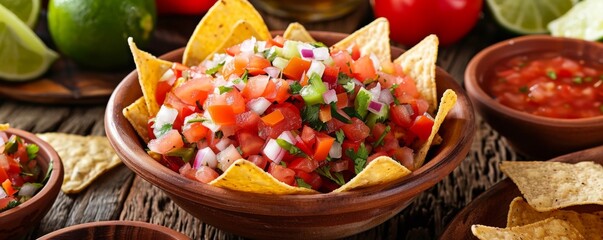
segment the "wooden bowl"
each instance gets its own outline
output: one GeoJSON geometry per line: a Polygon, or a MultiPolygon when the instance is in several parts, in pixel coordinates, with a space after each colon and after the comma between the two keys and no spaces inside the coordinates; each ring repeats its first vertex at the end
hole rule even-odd
{"type": "Polygon", "coordinates": [[[47,183],[30,199],[14,208],[0,212],[0,239],[19,239],[23,238],[34,228],[39,224],[42,219],[50,209],[54,203],[59,193],[63,180],[63,166],[59,157],[55,150],[47,143],[33,134],[25,131],[11,128],[5,131],[9,135],[16,135],[22,138],[25,142],[36,144],[39,148],[37,160],[43,174],[47,172],[48,167],[52,166],[53,169],[47,183]]]}
{"type": "MultiPolygon", "coordinates": [[[[135,70],[128,75],[116,89],[108,102],[105,118],[105,128],[111,144],[126,165],[140,176],[166,192],[179,206],[204,222],[230,232],[252,238],[293,239],[337,238],[352,235],[374,227],[395,215],[411,203],[414,197],[434,185],[456,168],[465,157],[470,147],[475,129],[475,122],[472,106],[464,91],[449,74],[437,68],[437,92],[441,96],[445,89],[453,89],[458,95],[458,101],[445,120],[439,132],[443,138],[442,144],[433,149],[426,164],[402,180],[385,186],[379,186],[351,192],[308,195],[266,195],[240,192],[215,187],[188,179],[163,166],[147,155],[138,136],[129,123],[122,115],[122,109],[140,97],[141,92],[135,70]]],[[[328,32],[311,32],[314,38],[328,45],[332,44],[348,35],[328,32]]],[[[161,57],[173,61],[181,61],[183,49],[179,49],[161,57]]],[[[403,50],[396,48],[392,50],[393,56],[400,55],[403,50]]]]}
{"type": "Polygon", "coordinates": [[[469,63],[465,72],[465,84],[468,94],[479,113],[493,128],[503,136],[520,152],[539,159],[545,159],[603,144],[603,116],[577,119],[566,119],[543,117],[519,111],[503,105],[492,98],[484,88],[485,84],[492,69],[503,60],[513,56],[542,52],[557,52],[561,55],[577,59],[582,59],[587,62],[603,62],[603,44],[599,43],[575,39],[538,35],[514,38],[495,44],[479,52],[469,63]]]}
{"type": "Polygon", "coordinates": [[[75,225],[55,231],[38,238],[38,240],[63,239],[94,240],[94,239],[105,240],[119,240],[142,239],[165,240],[190,240],[191,238],[181,233],[166,227],[145,222],[131,221],[102,221],[100,222],[93,222],[75,225]]]}

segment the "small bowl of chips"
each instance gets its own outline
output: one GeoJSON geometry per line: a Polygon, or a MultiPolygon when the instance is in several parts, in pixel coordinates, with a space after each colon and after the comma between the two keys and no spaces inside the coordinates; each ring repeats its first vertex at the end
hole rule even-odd
{"type": "MultiPolygon", "coordinates": [[[[124,163],[138,175],[165,191],[175,203],[204,222],[233,233],[252,238],[321,238],[330,239],[348,236],[371,228],[389,219],[410,204],[415,196],[434,185],[458,166],[469,150],[475,129],[473,111],[468,98],[458,83],[442,69],[436,67],[438,41],[436,36],[430,36],[407,51],[389,46],[389,23],[384,19],[377,19],[351,35],[328,32],[308,32],[299,24],[293,24],[283,32],[269,32],[261,17],[249,3],[243,0],[226,0],[218,2],[202,19],[186,48],[173,51],[158,58],[138,49],[133,41],[129,42],[138,69],[126,77],[116,89],[108,103],[105,119],[105,129],[112,145],[124,163]],[[371,129],[361,130],[358,151],[348,147],[347,156],[352,163],[346,169],[335,171],[330,169],[330,162],[344,160],[342,154],[330,153],[336,132],[321,127],[333,118],[322,120],[304,113],[303,124],[317,133],[310,151],[289,154],[305,161],[321,161],[322,165],[305,173],[313,174],[331,186],[328,190],[308,184],[305,180],[287,183],[278,179],[271,171],[280,166],[287,169],[288,160],[291,166],[294,157],[281,161],[268,152],[270,141],[283,138],[260,136],[262,155],[270,160],[269,167],[261,167],[242,156],[226,161],[223,154],[232,146],[232,155],[238,155],[235,144],[243,151],[243,140],[238,139],[226,148],[215,150],[202,145],[209,138],[229,142],[246,129],[229,121],[212,130],[199,141],[188,141],[197,154],[184,164],[185,156],[181,154],[182,164],[171,164],[147,146],[157,142],[155,132],[160,126],[154,122],[149,129],[149,120],[163,121],[158,112],[166,108],[163,101],[157,99],[158,80],[174,66],[204,67],[207,57],[221,56],[213,54],[237,48],[255,52],[247,56],[265,58],[270,65],[269,52],[264,49],[261,54],[257,42],[281,41],[283,52],[288,52],[296,56],[287,58],[287,65],[303,66],[299,59],[314,57],[314,53],[284,46],[289,43],[314,49],[322,48],[315,53],[328,59],[332,51],[354,51],[363,56],[368,68],[383,63],[382,71],[389,66],[409,78],[417,80],[411,86],[416,94],[424,99],[423,111],[417,119],[428,116],[432,121],[422,141],[407,144],[410,150],[407,165],[384,154],[368,160],[369,151],[363,146],[378,148],[380,140],[364,140],[371,129]],[[209,153],[199,149],[217,152],[222,162],[218,175],[207,181],[201,181],[202,169],[211,168],[209,164],[195,167],[195,176],[190,178],[190,163],[204,158],[196,155],[209,153]],[[330,160],[320,158],[318,149],[329,150],[330,160]],[[228,137],[220,129],[227,131],[228,125],[235,128],[228,137]],[[330,139],[330,147],[317,147],[330,139]]],[[[215,76],[216,71],[228,70],[233,61],[201,70],[199,74],[213,79],[212,83],[223,82],[225,75],[215,76]]],[[[347,94],[355,96],[354,88],[363,89],[366,103],[373,98],[363,83],[342,77],[351,90],[345,93],[338,89],[349,104],[347,94]]],[[[284,100],[292,108],[274,110],[276,116],[288,111],[301,112],[300,108],[290,103],[303,94],[286,87],[284,100]]],[[[293,71],[299,73],[298,78],[288,74],[270,76],[270,82],[279,81],[278,87],[286,86],[283,79],[290,80],[292,85],[306,81],[304,71],[293,71]]],[[[191,107],[214,116],[210,122],[219,123],[219,114],[233,112],[229,104],[222,104],[224,111],[209,112],[198,100],[190,101],[191,107]]],[[[250,91],[259,74],[247,65],[247,70],[236,76],[246,85],[242,91],[250,91]]],[[[319,101],[313,105],[341,116],[331,100],[328,106],[324,98],[338,98],[325,94],[309,101],[319,101]]],[[[262,111],[263,121],[272,126],[296,121],[282,116],[274,123],[271,119],[272,113],[262,111]]],[[[236,92],[232,86],[222,85],[214,87],[211,98],[236,92]]],[[[316,86],[324,86],[320,77],[307,80],[313,83],[304,83],[307,91],[316,86]]],[[[376,74],[371,73],[366,82],[377,87],[376,74]]],[[[308,71],[319,64],[321,60],[308,61],[308,71]]],[[[296,126],[291,136],[301,138],[302,131],[296,126]]],[[[355,111],[359,119],[369,119],[357,114],[361,106],[369,106],[358,103],[355,111]]],[[[388,82],[392,88],[396,82],[402,83],[402,76],[388,82]]],[[[194,80],[184,79],[173,84],[187,84],[194,80]]],[[[404,95],[405,91],[393,94],[387,86],[385,94],[404,95]]],[[[175,133],[174,125],[168,124],[166,130],[175,133]]],[[[274,105],[280,101],[275,99],[267,102],[274,105]]],[[[200,118],[198,123],[209,124],[200,118]]],[[[163,132],[156,132],[161,136],[168,136],[163,132]]],[[[394,103],[393,96],[387,107],[394,103]]]]}
{"type": "MultiPolygon", "coordinates": [[[[22,130],[7,128],[9,126],[0,124],[0,141],[2,141],[2,151],[9,151],[4,143],[4,136],[8,137],[10,143],[10,136],[16,136],[30,146],[34,145],[38,147],[37,153],[29,149],[28,153],[33,154],[28,156],[34,157],[27,162],[35,161],[39,171],[38,179],[34,180],[40,184],[44,184],[38,190],[34,190],[34,195],[26,200],[22,197],[27,187],[21,187],[20,191],[10,195],[19,196],[20,201],[24,201],[13,207],[9,202],[10,209],[0,211],[0,219],[2,219],[2,224],[0,227],[0,239],[20,239],[25,237],[32,229],[36,227],[53,205],[60,191],[61,184],[63,180],[63,167],[60,159],[58,155],[50,145],[33,134],[22,130]]],[[[7,189],[4,187],[0,190],[5,196],[1,199],[6,200],[7,189]]],[[[30,169],[35,168],[30,165],[30,169]]]]}
{"type": "Polygon", "coordinates": [[[603,84],[601,58],[603,47],[600,43],[576,39],[542,36],[524,36],[507,40],[493,45],[481,51],[469,63],[465,72],[465,83],[467,92],[480,115],[518,151],[539,159],[545,159],[603,144],[603,84]]]}

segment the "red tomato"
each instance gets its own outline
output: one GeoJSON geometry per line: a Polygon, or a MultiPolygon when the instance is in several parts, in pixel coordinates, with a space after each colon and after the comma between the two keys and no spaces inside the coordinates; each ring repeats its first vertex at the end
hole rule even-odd
{"type": "Polygon", "coordinates": [[[319,174],[315,173],[309,173],[302,171],[296,171],[296,175],[299,179],[300,178],[306,183],[310,185],[312,189],[318,190],[322,185],[322,180],[319,174]]]}
{"type": "Polygon", "coordinates": [[[247,160],[253,163],[257,166],[262,169],[265,169],[266,165],[267,165],[269,160],[265,157],[260,155],[250,155],[247,160]]]}
{"type": "Polygon", "coordinates": [[[241,129],[247,130],[248,131],[252,131],[257,134],[258,127],[258,123],[261,119],[259,115],[256,113],[252,111],[249,111],[236,115],[236,125],[241,129]]]}
{"type": "Polygon", "coordinates": [[[249,62],[247,66],[247,69],[250,75],[254,75],[265,74],[265,73],[264,69],[267,67],[271,66],[271,65],[270,61],[265,58],[259,56],[253,55],[249,58],[249,62]]]}
{"type": "Polygon", "coordinates": [[[283,70],[283,75],[289,79],[297,80],[301,80],[303,73],[307,72],[312,62],[304,60],[298,57],[293,57],[285,67],[283,70]]]}
{"type": "Polygon", "coordinates": [[[483,1],[481,0],[374,0],[373,8],[376,17],[384,17],[389,20],[391,33],[390,36],[393,40],[406,45],[414,45],[429,34],[434,34],[438,35],[441,45],[445,45],[450,44],[460,39],[472,29],[479,17],[483,1]]]}
{"type": "Polygon", "coordinates": [[[285,183],[289,185],[293,185],[295,182],[295,171],[293,170],[271,162],[269,167],[268,172],[269,173],[278,180],[285,183]]]}
{"type": "Polygon", "coordinates": [[[171,90],[172,86],[168,81],[159,81],[157,85],[157,88],[155,93],[156,101],[159,105],[163,104],[164,101],[166,97],[166,94],[171,90]]]}
{"type": "Polygon", "coordinates": [[[216,0],[155,0],[157,10],[158,14],[181,14],[194,15],[202,13],[208,10],[212,6],[213,6],[216,0]]]}
{"type": "Polygon", "coordinates": [[[286,102],[282,104],[273,105],[267,110],[265,114],[268,114],[277,109],[279,109],[283,115],[286,121],[281,121],[277,124],[273,126],[269,126],[262,121],[259,121],[258,126],[259,136],[264,139],[271,138],[275,139],[284,131],[290,130],[294,130],[298,129],[302,127],[302,122],[299,110],[291,104],[286,102]]]}
{"type": "Polygon", "coordinates": [[[325,161],[331,148],[335,140],[336,139],[326,134],[319,132],[317,135],[316,140],[315,153],[314,151],[313,159],[319,162],[325,161]]]}
{"type": "Polygon", "coordinates": [[[193,143],[199,141],[204,138],[209,130],[209,129],[204,126],[203,126],[201,122],[193,122],[195,123],[188,124],[183,128],[182,133],[185,138],[189,143],[193,143]]]}
{"type": "Polygon", "coordinates": [[[340,72],[347,74],[348,76],[352,76],[352,72],[350,67],[352,63],[353,59],[347,51],[337,51],[333,53],[331,53],[331,56],[334,62],[335,66],[339,68],[340,72]]]}
{"type": "Polygon", "coordinates": [[[412,117],[414,114],[414,112],[411,106],[407,104],[399,105],[392,104],[390,108],[391,115],[390,115],[393,122],[399,126],[407,128],[411,126],[413,121],[412,117]]]}
{"type": "Polygon", "coordinates": [[[352,62],[351,69],[352,67],[353,76],[357,79],[362,82],[364,82],[368,80],[375,79],[377,75],[372,61],[369,56],[364,56],[362,57],[361,57],[353,63],[352,62]]]}
{"type": "Polygon", "coordinates": [[[196,171],[195,176],[195,178],[199,181],[204,183],[208,183],[217,178],[220,175],[215,170],[210,167],[206,166],[202,166],[196,171]]]}
{"type": "Polygon", "coordinates": [[[207,98],[209,93],[213,91],[214,87],[213,86],[212,79],[207,77],[202,78],[194,79],[185,82],[181,85],[175,88],[173,92],[181,101],[189,105],[198,105],[202,106],[207,98]]]}
{"type": "Polygon", "coordinates": [[[346,138],[352,141],[361,141],[368,137],[370,132],[370,128],[369,127],[365,125],[363,121],[357,118],[352,118],[352,123],[341,126],[341,128],[345,134],[346,138]]]}
{"type": "Polygon", "coordinates": [[[258,76],[250,77],[242,92],[242,96],[246,98],[247,99],[254,99],[260,97],[264,92],[270,80],[270,77],[265,75],[260,75],[262,76],[258,76]]]}
{"type": "Polygon", "coordinates": [[[264,144],[264,140],[262,139],[254,133],[250,131],[240,131],[236,134],[237,136],[237,140],[243,157],[245,158],[251,155],[258,155],[262,151],[264,144]]]}
{"type": "Polygon", "coordinates": [[[310,158],[304,157],[300,158],[297,158],[292,161],[288,164],[288,167],[294,170],[299,171],[303,171],[307,173],[313,172],[319,166],[318,162],[310,158]]]}
{"type": "Polygon", "coordinates": [[[430,117],[423,115],[421,115],[416,118],[413,124],[410,128],[409,130],[418,136],[421,141],[424,141],[428,139],[431,133],[434,122],[434,120],[430,117]]]}
{"type": "Polygon", "coordinates": [[[306,125],[305,124],[302,130],[301,137],[301,138],[304,143],[308,146],[313,146],[316,140],[315,135],[315,131],[310,127],[306,125]]]}

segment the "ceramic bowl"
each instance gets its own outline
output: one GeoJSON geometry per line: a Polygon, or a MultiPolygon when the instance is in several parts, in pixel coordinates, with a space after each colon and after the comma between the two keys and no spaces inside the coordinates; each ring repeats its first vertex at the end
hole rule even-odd
{"type": "Polygon", "coordinates": [[[38,240],[65,239],[94,240],[94,239],[103,240],[119,240],[142,239],[165,240],[190,240],[189,237],[181,233],[166,227],[145,222],[131,221],[102,221],[100,222],[93,222],[75,225],[55,231],[38,238],[38,240]]]}
{"type": "Polygon", "coordinates": [[[465,84],[467,92],[477,110],[488,124],[508,140],[515,149],[531,157],[539,159],[545,159],[603,144],[603,116],[578,119],[564,119],[543,117],[516,110],[505,106],[496,101],[487,91],[484,86],[489,81],[488,77],[494,67],[509,57],[541,52],[557,52],[561,55],[590,62],[603,62],[603,44],[576,39],[563,38],[536,35],[515,38],[495,44],[479,52],[469,63],[465,72],[465,84]]]}
{"type": "MultiPolygon", "coordinates": [[[[469,100],[464,91],[450,75],[438,68],[437,73],[437,92],[441,96],[445,89],[452,89],[458,93],[458,101],[445,120],[439,132],[443,138],[442,144],[433,148],[426,164],[402,180],[386,186],[379,186],[351,192],[308,195],[268,195],[239,192],[215,187],[187,179],[163,166],[147,155],[136,133],[122,114],[122,109],[140,97],[141,92],[135,71],[126,77],[116,89],[108,103],[105,118],[105,129],[111,143],[125,164],[137,174],[162,190],[179,206],[204,222],[226,231],[252,238],[295,239],[337,238],[351,235],[371,228],[394,216],[411,203],[414,197],[434,185],[456,168],[465,157],[470,147],[475,130],[473,109],[469,100]]],[[[314,38],[330,46],[347,35],[324,32],[311,32],[314,38]]],[[[166,60],[181,61],[183,48],[161,56],[166,60]]],[[[400,55],[402,50],[397,48],[392,51],[394,57],[400,55]]]]}
{"type": "Polygon", "coordinates": [[[42,173],[45,173],[50,165],[53,169],[47,183],[30,199],[14,208],[0,212],[0,239],[19,239],[23,238],[34,228],[39,224],[42,219],[50,209],[58,196],[63,180],[63,167],[60,158],[54,149],[47,143],[33,134],[25,131],[11,128],[5,131],[8,135],[16,135],[22,138],[25,142],[35,144],[39,146],[39,150],[37,159],[42,173]]]}

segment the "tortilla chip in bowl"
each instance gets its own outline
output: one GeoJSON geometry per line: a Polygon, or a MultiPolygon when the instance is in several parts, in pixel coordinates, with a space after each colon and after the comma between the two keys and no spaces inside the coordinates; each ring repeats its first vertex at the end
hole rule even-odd
{"type": "MultiPolygon", "coordinates": [[[[463,90],[450,75],[438,67],[436,71],[437,94],[439,100],[447,89],[454,90],[458,94],[456,104],[450,110],[442,124],[438,133],[442,139],[440,145],[432,147],[423,165],[403,178],[387,183],[340,193],[282,195],[251,193],[220,188],[188,179],[160,164],[147,154],[146,147],[135,130],[123,115],[121,111],[142,96],[136,72],[129,74],[116,89],[108,103],[105,119],[105,129],[112,145],[125,164],[140,176],[166,192],[178,205],[206,223],[236,234],[256,238],[337,238],[351,235],[371,228],[389,219],[411,203],[414,197],[434,185],[456,168],[465,157],[470,147],[474,131],[474,121],[473,110],[469,101],[463,90]]],[[[329,46],[348,36],[344,34],[325,32],[310,32],[313,38],[329,46]]],[[[179,62],[182,58],[183,48],[163,55],[161,59],[179,62]]],[[[394,59],[402,53],[401,49],[393,48],[391,53],[394,59]]]]}

